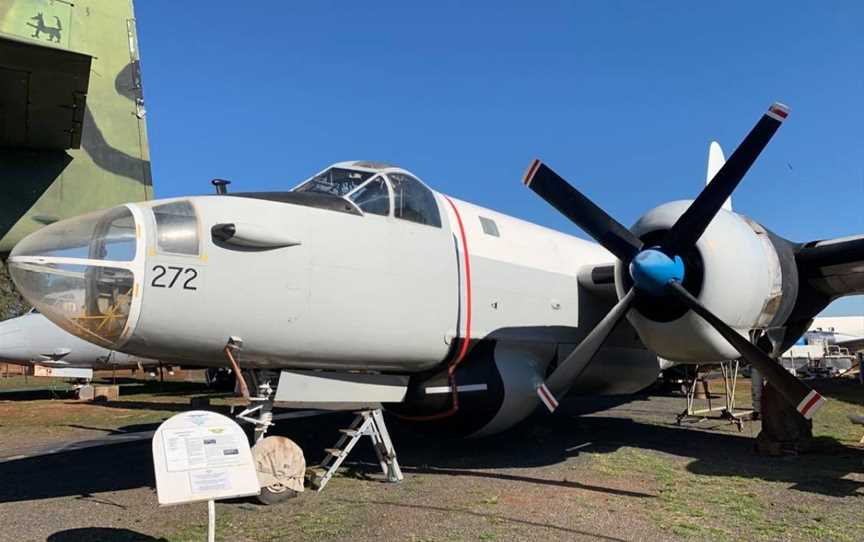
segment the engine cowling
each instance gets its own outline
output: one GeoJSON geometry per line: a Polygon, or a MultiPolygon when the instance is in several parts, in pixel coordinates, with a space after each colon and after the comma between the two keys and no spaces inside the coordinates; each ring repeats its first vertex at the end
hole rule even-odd
{"type": "MultiPolygon", "coordinates": [[[[692,249],[681,255],[685,266],[684,286],[718,317],[745,336],[753,329],[763,330],[782,325],[788,317],[794,304],[798,286],[798,278],[791,244],[744,216],[721,209],[692,249]]],[[[646,346],[664,358],[679,362],[697,363],[739,358],[740,354],[708,323],[674,299],[645,296],[638,297],[627,317],[646,346]]],[[[690,205],[691,201],[673,201],[655,208],[641,217],[631,229],[648,247],[658,242],[690,205]]],[[[616,290],[620,300],[632,284],[626,261],[616,263],[615,276],[616,290]]]]}

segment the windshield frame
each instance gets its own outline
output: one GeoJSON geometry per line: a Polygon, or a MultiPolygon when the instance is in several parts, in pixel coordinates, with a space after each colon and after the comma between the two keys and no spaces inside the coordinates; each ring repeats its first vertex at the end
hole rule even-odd
{"type": "Polygon", "coordinates": [[[294,187],[291,191],[301,193],[313,193],[345,198],[349,194],[364,184],[380,172],[366,168],[362,168],[338,165],[332,165],[308,178],[294,187]],[[303,188],[313,183],[318,179],[332,170],[337,170],[366,176],[355,186],[350,190],[344,194],[340,194],[332,192],[312,189],[304,190],[303,188]]]}
{"type": "Polygon", "coordinates": [[[361,212],[363,216],[377,216],[387,218],[393,216],[394,202],[394,196],[392,186],[389,179],[385,173],[378,172],[350,192],[343,196],[342,197],[349,201],[353,205],[361,212]],[[387,214],[383,215],[367,212],[360,208],[351,198],[351,196],[372,182],[379,178],[383,181],[387,189],[389,205],[387,214]]]}

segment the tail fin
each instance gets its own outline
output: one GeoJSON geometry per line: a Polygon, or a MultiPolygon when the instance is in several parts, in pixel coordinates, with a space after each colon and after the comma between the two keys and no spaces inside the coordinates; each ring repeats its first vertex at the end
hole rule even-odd
{"type": "MultiPolygon", "coordinates": [[[[708,162],[706,178],[706,184],[710,183],[713,178],[725,163],[725,158],[721,147],[718,142],[712,141],[709,146],[708,162]]],[[[723,203],[723,210],[732,211],[731,196],[723,203]]]]}
{"type": "Polygon", "coordinates": [[[152,185],[136,31],[132,0],[89,0],[85,2],[44,2],[45,17],[57,20],[56,32],[34,36],[23,28],[34,3],[30,0],[0,0],[0,103],[2,107],[0,134],[0,258],[8,253],[18,240],[46,224],[89,211],[152,198],[152,185]]]}

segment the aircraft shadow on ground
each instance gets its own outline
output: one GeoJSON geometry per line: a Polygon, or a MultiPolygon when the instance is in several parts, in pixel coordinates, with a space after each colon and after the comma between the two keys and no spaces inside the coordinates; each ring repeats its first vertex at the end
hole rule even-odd
{"type": "MultiPolygon", "coordinates": [[[[742,477],[789,483],[796,490],[834,496],[862,494],[861,482],[846,479],[848,474],[861,471],[864,452],[837,444],[821,452],[793,457],[774,458],[757,455],[753,450],[754,439],[742,435],[698,430],[638,422],[631,419],[606,415],[573,417],[538,414],[507,433],[483,439],[469,440],[443,440],[416,434],[395,422],[389,425],[404,472],[495,478],[507,481],[570,487],[621,495],[621,490],[592,485],[579,480],[579,469],[572,471],[574,480],[550,479],[495,470],[550,466],[579,455],[612,453],[624,447],[657,451],[692,460],[686,467],[691,473],[712,476],[742,477]]],[[[0,463],[0,502],[26,501],[67,496],[92,496],[104,492],[154,486],[150,440],[146,440],[20,459],[0,463]]],[[[271,433],[289,436],[304,449],[308,465],[317,464],[339,436],[338,428],[348,427],[354,415],[350,413],[334,413],[324,417],[302,418],[278,423],[271,433]]],[[[360,442],[346,464],[362,476],[377,476],[378,466],[369,442],[360,442]]],[[[652,496],[634,492],[622,492],[631,497],[648,498],[652,496]]]]}
{"type": "Polygon", "coordinates": [[[168,542],[163,538],[155,538],[129,529],[103,528],[95,527],[97,528],[83,528],[71,529],[55,533],[47,537],[46,542],[81,542],[104,541],[137,542],[168,542]]]}
{"type": "MultiPolygon", "coordinates": [[[[231,396],[232,394],[215,392],[209,388],[204,383],[171,381],[162,383],[155,381],[144,381],[128,378],[116,378],[116,384],[120,386],[120,392],[122,396],[146,395],[161,396],[186,396],[190,394],[205,394],[212,397],[231,396]]],[[[15,389],[7,391],[0,387],[0,401],[25,401],[59,399],[67,400],[75,398],[75,391],[64,387],[53,388],[49,385],[43,388],[25,389],[15,389]]],[[[95,385],[107,385],[112,384],[109,378],[104,381],[94,382],[95,385]]]]}
{"type": "Polygon", "coordinates": [[[74,399],[75,394],[73,390],[61,389],[50,389],[46,388],[5,391],[0,387],[0,401],[24,401],[45,400],[58,399],[63,400],[74,399]]]}
{"type": "Polygon", "coordinates": [[[37,500],[68,496],[88,496],[105,492],[155,486],[150,441],[145,441],[75,450],[9,461],[0,463],[0,502],[11,502],[37,500]]]}

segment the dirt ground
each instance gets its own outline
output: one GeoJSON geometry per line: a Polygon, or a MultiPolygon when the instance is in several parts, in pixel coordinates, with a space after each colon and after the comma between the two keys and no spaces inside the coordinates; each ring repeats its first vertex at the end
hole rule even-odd
{"type": "MultiPolygon", "coordinates": [[[[864,412],[864,388],[853,382],[817,382],[817,387],[832,400],[816,415],[816,450],[805,455],[775,458],[756,455],[752,449],[759,422],[746,423],[743,432],[719,419],[675,425],[675,415],[685,407],[683,397],[656,393],[629,398],[569,398],[555,416],[539,414],[504,435],[473,441],[443,441],[411,433],[394,422],[390,427],[406,478],[399,484],[382,483],[369,443],[361,443],[349,459],[347,468],[320,493],[309,491],[284,504],[266,508],[252,499],[218,503],[218,540],[265,541],[353,540],[437,541],[510,540],[864,540],[864,450],[856,445],[864,429],[847,422],[847,414],[864,412]]],[[[176,380],[162,386],[126,379],[118,402],[85,405],[32,390],[5,393],[0,381],[0,489],[0,540],[144,540],[196,541],[205,539],[206,506],[202,504],[159,508],[156,502],[149,440],[2,460],[70,440],[153,429],[160,420],[189,407],[189,396],[208,395],[199,384],[176,380]]],[[[299,442],[313,465],[338,436],[337,428],[349,425],[351,414],[331,414],[279,423],[275,431],[299,442]]],[[[216,395],[213,402],[224,411],[232,401],[216,395]]],[[[749,393],[745,382],[737,396],[745,401],[749,393]]]]}

